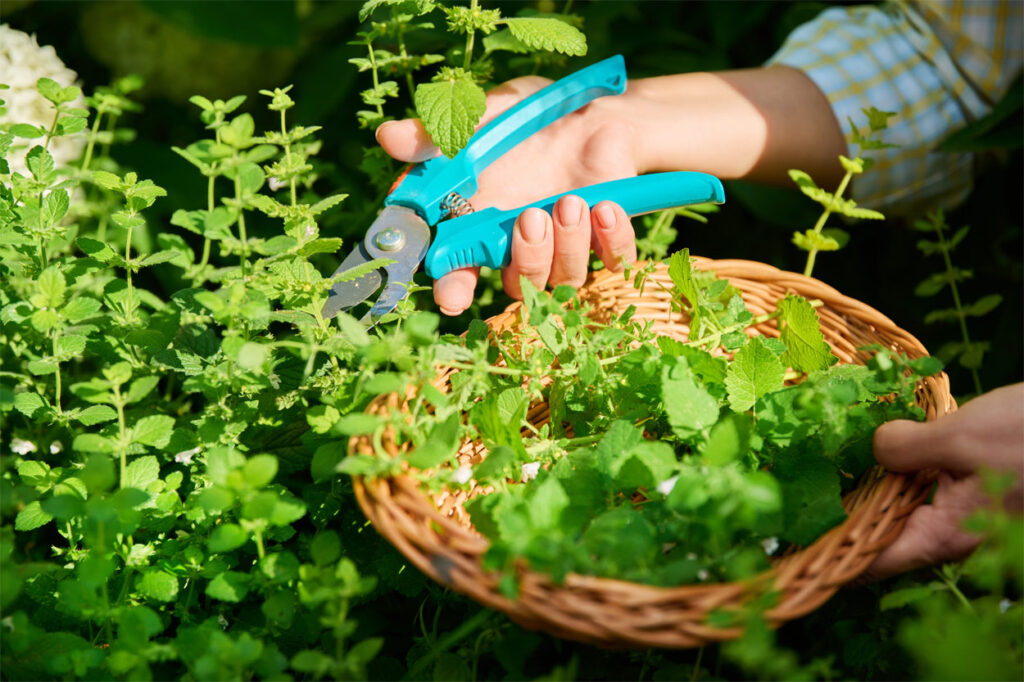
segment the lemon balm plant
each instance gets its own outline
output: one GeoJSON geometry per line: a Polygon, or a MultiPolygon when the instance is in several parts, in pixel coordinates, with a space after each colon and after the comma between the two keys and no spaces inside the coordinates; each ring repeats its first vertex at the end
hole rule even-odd
{"type": "Polygon", "coordinates": [[[183,233],[153,227],[146,212],[166,191],[115,164],[106,152],[119,138],[115,117],[131,107],[124,84],[94,95],[91,129],[85,110],[68,106],[79,91],[44,79],[37,86],[54,110],[50,127],[14,125],[0,133],[3,155],[23,155],[28,174],[12,173],[5,160],[0,191],[0,314],[3,324],[3,512],[14,520],[3,528],[3,606],[9,627],[3,650],[5,672],[13,677],[86,676],[167,677],[175,669],[202,678],[281,675],[285,670],[334,678],[361,678],[382,640],[353,637],[352,603],[373,590],[375,582],[341,554],[339,535],[326,527],[340,509],[337,490],[289,486],[289,477],[310,467],[299,438],[306,428],[306,410],[324,395],[351,392],[360,374],[349,370],[354,344],[319,316],[330,280],[323,278],[308,257],[337,250],[341,240],[319,236],[316,217],[340,203],[344,196],[315,197],[307,188],[312,182],[313,129],[287,125],[288,89],[265,92],[281,127],[257,136],[251,114],[234,112],[244,97],[227,102],[194,99],[212,135],[179,150],[209,181],[205,202],[172,218],[183,233]],[[52,138],[80,134],[88,139],[81,162],[58,167],[47,149],[52,138]],[[290,629],[297,619],[310,619],[303,646],[283,653],[265,633],[290,629]],[[252,604],[265,620],[258,630],[226,631],[239,604],[252,604]],[[256,212],[281,224],[278,236],[257,239],[247,234],[246,219],[256,212]],[[150,268],[175,270],[183,286],[171,292],[153,288],[150,268]],[[140,250],[139,233],[155,231],[155,249],[140,250]],[[269,180],[280,189],[273,195],[262,193],[269,180]]]}
{"type": "MultiPolygon", "coordinates": [[[[530,293],[538,319],[507,346],[491,345],[478,321],[463,340],[437,334],[437,316],[403,303],[393,323],[368,331],[346,315],[331,323],[320,316],[339,239],[322,229],[326,217],[346,210],[344,196],[320,177],[318,129],[294,124],[293,90],[270,88],[259,97],[193,97],[193,113],[205,128],[200,140],[175,140],[182,165],[193,167],[202,188],[166,221],[157,216],[170,182],[142,177],[113,158],[118,145],[131,143],[136,78],[97,89],[80,107],[77,89],[46,80],[36,83],[50,117],[43,123],[0,125],[0,665],[9,679],[443,679],[556,677],[878,676],[879,667],[801,643],[794,652],[776,645],[767,629],[755,627],[736,645],[701,653],[606,653],[539,637],[428,582],[366,526],[342,469],[396,466],[389,458],[347,459],[349,436],[379,438],[386,428],[398,429],[426,464],[449,455],[458,438],[474,429],[519,451],[506,426],[523,404],[505,395],[522,378],[541,391],[538,378],[549,373],[551,351],[494,363],[537,334],[561,349],[560,320],[582,338],[592,330],[562,306],[567,292],[530,293]],[[409,387],[423,397],[408,419],[364,414],[372,398],[409,387]],[[450,397],[431,390],[439,367],[460,367],[461,383],[450,397]],[[82,154],[67,161],[54,152],[58,141],[73,140],[82,154]]],[[[526,69],[582,51],[579,25],[571,13],[431,3],[368,2],[354,63],[367,79],[365,125],[375,126],[403,101],[437,114],[427,128],[450,153],[472,130],[482,91],[497,56],[505,51],[526,69]],[[416,52],[420,38],[444,29],[449,45],[416,52]]],[[[620,365],[630,335],[645,332],[627,319],[611,324],[557,374],[562,409],[581,424],[607,400],[634,410],[618,379],[647,376],[652,397],[662,385],[661,365],[674,365],[669,390],[734,397],[738,411],[766,396],[762,367],[777,389],[778,345],[750,344],[736,334],[747,321],[721,284],[687,277],[685,257],[676,257],[680,302],[705,318],[699,339],[716,338],[751,357],[723,378],[718,359],[704,365],[710,378],[689,384],[683,358],[705,359],[701,348],[647,348],[620,365]],[[582,390],[583,378],[607,383],[593,394],[582,390]]],[[[994,511],[975,521],[993,540],[974,565],[948,572],[941,586],[909,580],[883,604],[878,632],[900,632],[893,670],[931,674],[935,632],[985,632],[969,641],[992,652],[993,671],[1012,677],[1020,653],[1010,645],[1019,613],[1018,526],[994,511]]],[[[517,474],[563,446],[582,452],[600,441],[592,434],[537,433],[517,474]]],[[[611,467],[620,481],[643,478],[665,458],[641,448],[611,467]]],[[[851,633],[832,613],[806,625],[810,632],[851,633]]],[[[669,224],[662,222],[650,253],[667,255],[669,224]]],[[[558,498],[554,478],[537,468],[535,484],[558,498]]],[[[598,426],[625,433],[623,414],[598,426]]],[[[810,303],[793,302],[790,316],[806,318],[810,303]]],[[[539,533],[531,528],[522,537],[536,545],[539,533]]]]}

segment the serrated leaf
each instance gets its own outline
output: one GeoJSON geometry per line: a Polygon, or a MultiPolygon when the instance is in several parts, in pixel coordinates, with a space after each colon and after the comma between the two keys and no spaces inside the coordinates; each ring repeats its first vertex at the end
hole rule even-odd
{"type": "Polygon", "coordinates": [[[779,359],[760,337],[753,337],[735,356],[728,369],[725,381],[729,404],[736,412],[743,412],[752,408],[758,399],[764,395],[782,388],[784,381],[785,368],[779,359]]]}
{"type": "Polygon", "coordinates": [[[532,50],[528,46],[514,36],[509,29],[501,29],[483,38],[484,50],[488,53],[496,51],[507,51],[519,54],[527,54],[532,50]]]}
{"type": "Polygon", "coordinates": [[[144,491],[148,485],[159,479],[159,464],[157,458],[151,455],[134,458],[128,465],[125,470],[125,482],[124,487],[136,488],[144,491]]]}
{"type": "Polygon", "coordinates": [[[148,267],[154,265],[171,261],[175,259],[179,256],[178,252],[170,250],[166,250],[162,251],[158,251],[147,255],[138,262],[139,267],[148,267]]]}
{"type": "Polygon", "coordinates": [[[121,178],[115,174],[107,171],[97,170],[92,170],[91,175],[92,181],[97,185],[105,189],[112,190],[120,190],[123,185],[121,178]]]}
{"type": "Polygon", "coordinates": [[[126,404],[130,404],[135,403],[141,400],[146,396],[156,387],[159,382],[159,376],[145,376],[135,380],[131,384],[125,396],[125,400],[126,404]]]}
{"type": "Polygon", "coordinates": [[[984,315],[990,312],[998,306],[1003,300],[1001,295],[995,294],[991,294],[982,298],[965,308],[965,314],[972,316],[979,317],[984,315]]]}
{"type": "Polygon", "coordinates": [[[714,466],[722,466],[741,457],[749,451],[749,443],[753,425],[750,416],[744,413],[734,413],[726,415],[712,427],[708,440],[701,452],[702,457],[710,464],[714,466]]]}
{"type": "Polygon", "coordinates": [[[883,596],[879,602],[879,608],[883,611],[899,608],[932,596],[936,594],[936,589],[929,585],[918,585],[912,587],[896,590],[883,596]]]}
{"type": "Polygon", "coordinates": [[[101,303],[96,299],[86,296],[78,296],[69,302],[64,306],[63,311],[64,316],[72,323],[78,323],[98,313],[101,307],[101,303]]]}
{"type": "Polygon", "coordinates": [[[77,246],[87,255],[99,261],[104,263],[108,262],[117,255],[109,246],[97,240],[85,237],[81,237],[76,240],[77,246]]]}
{"type": "Polygon", "coordinates": [[[475,83],[471,75],[461,69],[446,69],[435,82],[418,84],[414,98],[416,110],[425,128],[435,145],[449,158],[454,157],[467,143],[474,133],[477,125],[486,109],[486,98],[483,89],[475,83]]]}
{"type": "Polygon", "coordinates": [[[318,238],[306,243],[299,249],[299,253],[305,257],[319,253],[336,253],[341,247],[344,241],[339,238],[318,238]]]}
{"type": "Polygon", "coordinates": [[[86,426],[90,426],[107,421],[110,421],[117,418],[117,414],[110,406],[104,405],[93,405],[83,410],[75,415],[75,419],[86,426]]]}
{"type": "Polygon", "coordinates": [[[222,601],[234,603],[240,602],[249,591],[250,580],[248,575],[234,571],[224,571],[213,578],[206,588],[206,594],[210,597],[222,601]]]}
{"type": "Polygon", "coordinates": [[[67,214],[70,203],[68,193],[62,189],[54,189],[44,197],[42,207],[42,216],[43,222],[47,225],[56,225],[67,214]]]}
{"type": "Polygon", "coordinates": [[[166,415],[154,415],[141,418],[130,430],[131,441],[159,448],[165,447],[169,441],[173,430],[174,419],[166,415]]]}
{"type": "Polygon", "coordinates": [[[828,235],[824,234],[824,230],[820,233],[812,229],[809,229],[803,232],[794,232],[792,239],[792,243],[802,250],[807,251],[815,250],[820,251],[835,251],[841,248],[838,240],[828,235]]]}
{"type": "Polygon", "coordinates": [[[18,123],[13,125],[9,128],[9,132],[16,136],[21,138],[32,139],[42,137],[46,131],[40,127],[24,123],[18,123]]]}
{"type": "Polygon", "coordinates": [[[951,279],[959,280],[955,273],[951,276],[950,272],[939,272],[931,275],[919,283],[915,289],[915,295],[923,297],[928,297],[936,295],[950,283],[951,279]]]}
{"type": "Polygon", "coordinates": [[[53,517],[42,508],[40,501],[36,500],[29,503],[19,511],[16,517],[14,526],[16,531],[29,531],[40,527],[51,521],[53,517]]]}
{"type": "Polygon", "coordinates": [[[80,334],[65,334],[57,338],[55,354],[60,361],[65,361],[81,356],[85,350],[87,341],[86,337],[80,334]]]}
{"type": "Polygon", "coordinates": [[[845,172],[852,174],[860,174],[864,172],[864,160],[859,157],[852,159],[850,159],[843,155],[839,155],[840,162],[845,172]]]}
{"type": "Polygon", "coordinates": [[[237,524],[231,523],[226,523],[216,526],[212,532],[208,541],[208,548],[211,553],[223,553],[232,551],[245,544],[248,540],[248,533],[237,524]]]}
{"type": "Polygon", "coordinates": [[[695,314],[699,303],[697,289],[693,277],[692,267],[688,248],[685,248],[671,255],[669,263],[668,272],[678,294],[688,302],[692,313],[695,314]]]}
{"type": "Polygon", "coordinates": [[[846,513],[840,501],[840,484],[838,471],[833,463],[821,456],[803,456],[791,450],[778,454],[771,473],[779,481],[782,490],[784,529],[781,535],[783,539],[801,546],[807,546],[823,533],[844,520],[846,513]]]}
{"type": "Polygon", "coordinates": [[[135,585],[139,592],[152,599],[163,602],[173,601],[179,590],[178,577],[159,569],[147,569],[142,572],[135,585]]]}
{"type": "Polygon", "coordinates": [[[543,17],[522,17],[504,19],[513,37],[525,45],[535,50],[543,50],[561,53],[572,56],[584,56],[587,52],[587,42],[584,34],[573,26],[559,19],[543,17]]]}
{"type": "Polygon", "coordinates": [[[25,164],[35,180],[49,184],[54,167],[54,162],[53,158],[48,151],[41,146],[35,146],[26,155],[25,160],[25,164]]]}
{"type": "Polygon", "coordinates": [[[314,204],[310,208],[310,212],[315,216],[320,214],[339,204],[347,198],[348,194],[336,194],[324,198],[314,204]]]}
{"type": "Polygon", "coordinates": [[[554,476],[548,475],[537,485],[529,502],[529,514],[532,524],[537,528],[557,528],[563,512],[569,505],[570,500],[560,482],[554,476]]]}
{"type": "Polygon", "coordinates": [[[254,488],[262,488],[271,482],[277,473],[278,467],[278,462],[275,456],[267,454],[260,454],[249,458],[245,463],[243,467],[243,475],[247,483],[254,488]]]}
{"type": "Polygon", "coordinates": [[[23,392],[15,395],[14,404],[14,408],[29,418],[34,418],[39,411],[46,409],[47,404],[41,396],[34,392],[23,392]]]}
{"type": "Polygon", "coordinates": [[[780,312],[779,322],[782,343],[786,346],[786,351],[781,358],[781,362],[799,372],[809,372],[826,369],[837,361],[823,335],[820,329],[820,323],[816,312],[809,302],[799,296],[789,295],[777,304],[780,312]]]}
{"type": "Polygon", "coordinates": [[[687,439],[702,432],[717,421],[719,413],[718,401],[697,380],[690,368],[678,363],[675,367],[667,368],[663,371],[661,385],[662,399],[670,426],[680,438],[687,439]]]}
{"type": "Polygon", "coordinates": [[[37,285],[40,291],[46,298],[47,305],[54,308],[59,307],[64,303],[67,286],[65,278],[58,265],[54,265],[45,269],[38,275],[37,285]]]}

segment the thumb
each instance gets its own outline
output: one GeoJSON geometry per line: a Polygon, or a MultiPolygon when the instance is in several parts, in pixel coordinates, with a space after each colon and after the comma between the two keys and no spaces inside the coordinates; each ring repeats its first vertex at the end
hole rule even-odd
{"type": "Polygon", "coordinates": [[[929,422],[917,422],[906,420],[897,420],[881,425],[876,431],[874,437],[874,451],[876,460],[887,469],[897,472],[910,472],[933,468],[964,474],[973,472],[978,466],[977,453],[970,448],[962,447],[958,432],[955,414],[929,422]]]}
{"type": "Polygon", "coordinates": [[[378,127],[375,134],[377,141],[388,154],[397,160],[409,163],[421,162],[438,155],[439,151],[432,141],[419,119],[405,119],[385,122],[378,127]]]}

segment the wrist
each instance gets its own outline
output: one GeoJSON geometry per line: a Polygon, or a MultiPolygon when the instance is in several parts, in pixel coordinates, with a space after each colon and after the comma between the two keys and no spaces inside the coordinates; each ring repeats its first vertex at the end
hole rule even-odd
{"type": "Polygon", "coordinates": [[[830,104],[803,73],[785,66],[713,73],[698,72],[630,81],[627,91],[608,105],[635,131],[635,162],[640,173],[679,170],[692,170],[710,173],[724,179],[743,179],[787,184],[787,168],[802,168],[828,185],[842,173],[836,156],[847,149],[830,104]]]}

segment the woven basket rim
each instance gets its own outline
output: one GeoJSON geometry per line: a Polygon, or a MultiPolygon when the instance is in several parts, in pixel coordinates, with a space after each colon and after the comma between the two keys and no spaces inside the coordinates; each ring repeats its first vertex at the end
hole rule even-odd
{"type": "MultiPolygon", "coordinates": [[[[480,567],[476,583],[460,583],[445,574],[465,569],[459,561],[469,561],[451,546],[469,547],[478,564],[489,541],[472,528],[445,516],[412,476],[405,474],[370,480],[353,476],[357,499],[367,517],[409,560],[435,580],[493,608],[500,609],[525,626],[539,628],[561,636],[607,646],[688,646],[735,637],[741,632],[736,628],[716,628],[696,620],[685,637],[661,637],[657,630],[642,637],[604,638],[582,631],[580,622],[564,618],[555,607],[544,614],[519,608],[528,592],[570,599],[596,595],[609,596],[649,608],[669,602],[704,604],[704,614],[715,608],[738,604],[760,586],[785,584],[778,603],[764,614],[773,627],[817,608],[843,584],[857,577],[877,554],[897,537],[910,512],[927,498],[935,474],[931,471],[910,475],[885,472],[876,464],[843,499],[849,516],[806,547],[774,560],[770,569],[742,581],[668,586],[652,585],[570,572],[558,585],[546,574],[523,566],[518,573],[522,585],[519,598],[511,601],[495,591],[494,576],[480,567]],[[416,509],[436,537],[439,551],[427,558],[414,550],[414,543],[423,543],[408,526],[404,531],[409,537],[400,538],[381,512],[395,503],[396,495],[430,507],[416,509]],[[814,584],[815,570],[822,571],[822,558],[839,562],[837,576],[826,585],[814,584]],[[856,553],[846,545],[848,532],[858,524],[865,526],[867,549],[856,553]],[[886,527],[874,528],[868,521],[884,513],[894,517],[886,527]],[[790,595],[800,603],[795,609],[786,605],[790,595]]],[[[762,263],[737,259],[715,260],[695,256],[696,268],[714,270],[720,278],[768,282],[784,291],[822,300],[824,310],[840,309],[858,320],[868,318],[872,333],[891,332],[910,355],[926,355],[925,346],[872,307],[848,297],[823,282],[762,263]],[[811,289],[813,296],[800,293],[811,289]]],[[[935,410],[928,410],[931,419],[956,409],[945,373],[919,383],[919,394],[936,398],[935,410]]],[[[603,270],[591,274],[579,297],[587,302],[591,293],[614,287],[615,278],[627,282],[622,274],[603,270]]],[[[502,313],[486,320],[490,329],[513,325],[523,304],[515,302],[502,313]]],[[[404,399],[394,393],[376,398],[368,409],[400,409],[404,399]]],[[[364,438],[354,436],[349,443],[350,454],[356,452],[364,438]]],[[[444,382],[458,369],[440,370],[437,381],[444,382]]],[[[746,299],[749,292],[737,286],[746,299]]],[[[656,271],[664,275],[664,263],[656,271]]]]}

